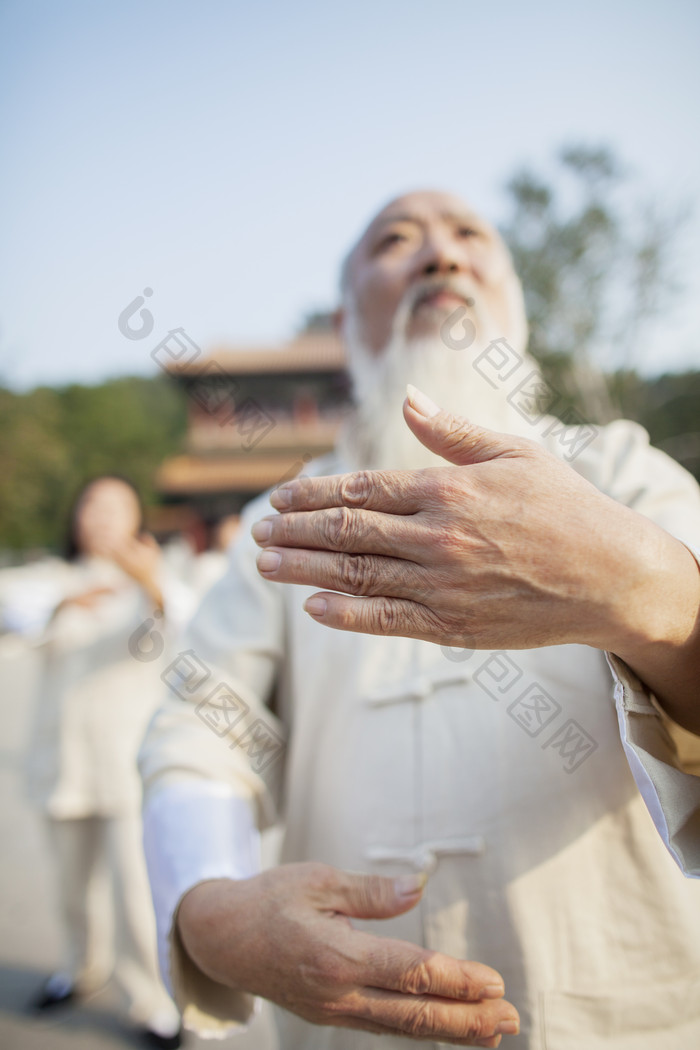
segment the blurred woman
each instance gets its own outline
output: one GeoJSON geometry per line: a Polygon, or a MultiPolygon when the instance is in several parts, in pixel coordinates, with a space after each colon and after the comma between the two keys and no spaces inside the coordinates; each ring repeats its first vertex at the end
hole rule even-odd
{"type": "Polygon", "coordinates": [[[141,842],[141,790],[135,756],[150,716],[161,699],[165,624],[182,598],[174,581],[166,581],[159,549],[154,539],[144,534],[142,506],[132,483],[118,476],[102,476],[87,484],[77,498],[71,518],[67,557],[60,574],[61,596],[39,641],[43,657],[43,671],[30,747],[28,774],[30,795],[45,813],[54,860],[67,949],[63,968],[49,978],[34,1006],[42,1011],[98,991],[112,973],[126,994],[130,1016],[152,1045],[177,1048],[180,1044],[180,1019],[158,976],[154,919],[141,842]]]}

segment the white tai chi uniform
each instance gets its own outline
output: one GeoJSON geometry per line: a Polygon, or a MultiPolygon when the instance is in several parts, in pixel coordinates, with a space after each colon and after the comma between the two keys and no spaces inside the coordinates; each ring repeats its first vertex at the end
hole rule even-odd
{"type": "MultiPolygon", "coordinates": [[[[504,976],[507,997],[521,1013],[522,1032],[506,1041],[515,1050],[667,1050],[700,1046],[700,882],[686,875],[700,876],[700,778],[683,770],[656,700],[620,659],[587,646],[574,644],[511,652],[459,651],[412,639],[371,636],[330,630],[306,615],[301,604],[312,588],[279,584],[259,576],[250,525],[270,510],[263,496],[247,508],[227,574],[206,596],[168,673],[170,693],[152,722],[139,757],[145,788],[146,849],[158,920],[161,964],[187,1024],[206,1034],[223,1035],[249,1019],[255,1000],[206,978],[184,951],[172,919],[183,892],[205,878],[251,876],[257,869],[257,831],[281,818],[285,828],[282,862],[316,860],[356,872],[392,875],[425,868],[432,873],[419,906],[395,919],[352,924],[493,967],[504,976]]],[[[604,427],[570,465],[602,491],[647,516],[698,552],[700,548],[700,492],[692,476],[650,445],[644,429],[621,420],[604,427]]],[[[308,1024],[291,1013],[275,1009],[283,1050],[386,1050],[416,1045],[412,1040],[308,1024]]],[[[337,457],[307,467],[307,473],[332,474],[347,468],[337,457]]]]}
{"type": "MultiPolygon", "coordinates": [[[[31,799],[45,815],[56,870],[58,897],[65,933],[65,959],[61,970],[80,993],[88,993],[103,985],[112,972],[126,995],[132,1020],[173,1030],[178,1022],[176,1010],[161,981],[157,965],[155,924],[142,847],[141,786],[135,759],[146,727],[160,699],[162,686],[159,676],[167,659],[165,619],[154,617],[153,607],[140,587],[114,564],[99,558],[80,558],[74,563],[51,563],[46,582],[57,600],[99,587],[114,589],[88,608],[72,605],[60,609],[34,641],[43,666],[28,747],[27,784],[31,799]],[[140,627],[144,636],[140,641],[134,634],[140,627]]],[[[175,581],[163,582],[167,610],[186,602],[186,595],[175,581]]],[[[21,595],[20,572],[12,589],[21,595]]],[[[18,611],[8,608],[9,620],[18,611]]]]}

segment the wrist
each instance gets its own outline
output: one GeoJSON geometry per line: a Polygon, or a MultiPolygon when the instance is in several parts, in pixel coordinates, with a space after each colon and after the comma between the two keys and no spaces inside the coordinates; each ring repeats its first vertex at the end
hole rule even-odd
{"type": "Polygon", "coordinates": [[[240,988],[238,977],[233,964],[239,955],[242,933],[242,917],[238,913],[237,903],[240,899],[240,881],[224,878],[210,880],[197,884],[184,894],[177,909],[175,921],[177,930],[184,949],[199,969],[211,979],[233,988],[240,988]],[[233,931],[236,931],[235,945],[231,944],[233,931]]]}
{"type": "Polygon", "coordinates": [[[700,679],[700,576],[699,567],[690,551],[681,543],[670,538],[675,547],[660,573],[665,579],[671,567],[676,567],[665,585],[659,580],[650,602],[650,608],[657,604],[654,630],[640,631],[632,638],[616,646],[612,651],[628,665],[640,680],[653,694],[672,720],[696,735],[700,735],[700,709],[698,705],[698,683],[700,679]]]}
{"type": "Polygon", "coordinates": [[[216,918],[216,913],[223,897],[226,892],[227,885],[235,881],[227,878],[207,880],[196,884],[184,893],[178,905],[176,916],[176,925],[182,937],[186,940],[193,937],[216,918]]]}
{"type": "Polygon", "coordinates": [[[671,658],[697,648],[700,632],[700,567],[692,554],[684,544],[660,528],[656,528],[656,544],[649,557],[638,559],[635,585],[626,591],[625,614],[611,633],[605,648],[619,656],[632,667],[643,667],[660,657],[671,658]]]}

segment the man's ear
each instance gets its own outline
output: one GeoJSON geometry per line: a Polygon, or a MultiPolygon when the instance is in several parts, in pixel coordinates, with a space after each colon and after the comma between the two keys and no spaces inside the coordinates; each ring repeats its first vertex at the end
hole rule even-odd
{"type": "Polygon", "coordinates": [[[332,320],[333,328],[336,334],[340,335],[342,331],[342,327],[345,317],[345,311],[343,307],[339,305],[332,314],[332,320]]]}

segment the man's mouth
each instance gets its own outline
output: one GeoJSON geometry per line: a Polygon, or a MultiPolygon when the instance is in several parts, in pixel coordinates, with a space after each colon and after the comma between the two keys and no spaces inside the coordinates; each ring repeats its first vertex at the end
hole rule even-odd
{"type": "Polygon", "coordinates": [[[414,312],[423,307],[436,308],[443,307],[453,309],[458,306],[469,306],[473,305],[473,301],[462,294],[449,289],[438,289],[421,295],[414,306],[414,312]]]}

